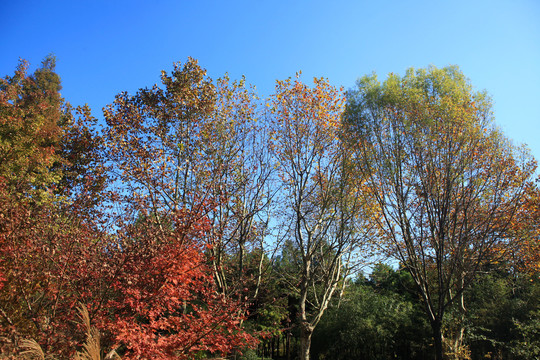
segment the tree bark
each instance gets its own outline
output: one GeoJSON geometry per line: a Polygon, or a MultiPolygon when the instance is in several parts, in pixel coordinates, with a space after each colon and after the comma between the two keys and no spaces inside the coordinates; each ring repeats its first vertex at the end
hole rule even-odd
{"type": "Polygon", "coordinates": [[[440,319],[436,319],[436,320],[431,321],[431,324],[435,346],[435,359],[438,360],[444,360],[443,340],[442,335],[442,323],[440,319]]]}
{"type": "Polygon", "coordinates": [[[300,339],[300,360],[309,360],[310,358],[310,351],[311,339],[314,327],[309,324],[310,323],[306,321],[301,324],[300,339]]]}
{"type": "Polygon", "coordinates": [[[291,334],[290,330],[287,330],[286,339],[286,356],[287,360],[291,360],[291,348],[290,346],[291,334]]]}

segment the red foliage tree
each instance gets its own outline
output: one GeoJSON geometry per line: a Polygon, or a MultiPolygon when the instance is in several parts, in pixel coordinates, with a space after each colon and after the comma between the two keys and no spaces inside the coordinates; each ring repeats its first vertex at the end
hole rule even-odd
{"type": "Polygon", "coordinates": [[[255,339],[241,328],[241,304],[217,293],[211,270],[206,264],[204,235],[208,230],[208,222],[204,220],[192,221],[187,214],[180,214],[165,231],[148,218],[126,227],[115,236],[105,233],[75,212],[69,216],[50,204],[38,206],[22,202],[15,205],[2,185],[0,201],[0,273],[3,281],[0,290],[0,331],[5,340],[1,345],[4,353],[13,353],[22,338],[35,338],[46,353],[66,358],[72,356],[84,338],[82,329],[77,328],[77,306],[81,301],[89,307],[93,324],[100,329],[105,351],[116,343],[122,350],[124,358],[147,358],[156,359],[187,358],[197,352],[226,353],[255,344],[255,339]]]}
{"type": "Polygon", "coordinates": [[[108,309],[114,309],[115,315],[106,325],[118,342],[127,348],[125,358],[180,359],[187,358],[200,351],[215,353],[228,353],[233,350],[254,344],[255,339],[241,329],[240,304],[218,293],[213,278],[211,269],[206,265],[204,251],[206,246],[203,240],[208,229],[208,222],[204,220],[194,221],[185,213],[178,215],[171,226],[171,230],[164,231],[158,224],[147,219],[128,227],[121,235],[122,249],[114,260],[123,266],[122,270],[111,284],[118,297],[110,301],[108,309]]]}
{"type": "Polygon", "coordinates": [[[100,233],[90,222],[81,220],[73,207],[65,211],[59,207],[49,203],[38,205],[23,201],[17,202],[7,190],[7,186],[3,181],[0,185],[0,273],[4,279],[0,291],[0,348],[4,354],[12,352],[22,338],[33,338],[41,345],[44,351],[62,356],[69,356],[81,339],[74,325],[77,302],[83,298],[85,294],[96,293],[97,278],[92,270],[100,261],[101,246],[100,233]]]}

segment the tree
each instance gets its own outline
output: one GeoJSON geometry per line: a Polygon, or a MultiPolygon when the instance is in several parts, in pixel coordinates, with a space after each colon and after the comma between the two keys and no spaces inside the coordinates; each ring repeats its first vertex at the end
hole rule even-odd
{"type": "Polygon", "coordinates": [[[79,116],[74,115],[74,109],[60,95],[61,86],[59,77],[55,72],[56,58],[50,54],[43,61],[41,66],[32,75],[27,75],[28,63],[22,60],[13,76],[0,79],[0,172],[8,191],[17,197],[31,198],[37,203],[54,199],[78,203],[82,207],[90,208],[97,205],[107,182],[107,177],[104,164],[100,155],[102,140],[94,130],[96,119],[92,117],[88,106],[75,108],[79,116]]]}
{"type": "Polygon", "coordinates": [[[540,318],[538,312],[540,304],[540,285],[537,278],[526,273],[508,271],[507,265],[503,262],[496,264],[491,264],[482,269],[471,286],[465,292],[467,307],[466,325],[468,329],[465,340],[470,346],[471,358],[476,359],[485,358],[488,353],[495,359],[534,359],[540,348],[540,340],[538,333],[540,318]]]}
{"type": "Polygon", "coordinates": [[[383,84],[379,83],[375,75],[365,77],[358,81],[356,89],[349,92],[345,119],[350,137],[350,146],[356,150],[355,162],[368,183],[366,195],[379,204],[379,216],[373,218],[387,241],[387,251],[396,257],[410,272],[421,294],[433,332],[437,359],[442,359],[444,353],[442,327],[445,312],[454,302],[462,300],[463,292],[472,281],[477,270],[497,244],[506,240],[505,232],[520,203],[524,187],[534,168],[533,162],[524,154],[519,152],[493,125],[490,99],[484,93],[472,91],[471,85],[457,67],[418,69],[409,69],[404,77],[391,74],[383,84]]]}
{"type": "Polygon", "coordinates": [[[73,118],[71,109],[60,96],[60,78],[55,72],[55,58],[49,55],[32,75],[27,75],[28,64],[22,60],[14,76],[0,80],[0,270],[3,280],[0,290],[0,328],[4,339],[10,339],[5,343],[16,346],[22,337],[31,336],[40,342],[47,351],[68,354],[78,335],[70,323],[75,298],[90,287],[92,272],[87,268],[93,258],[98,262],[102,236],[99,211],[92,210],[100,201],[100,193],[106,181],[104,167],[97,155],[100,140],[89,127],[92,122],[89,109],[85,106],[83,117],[73,118]]]}
{"type": "Polygon", "coordinates": [[[174,219],[170,219],[171,229],[164,232],[152,218],[142,219],[136,224],[126,226],[119,234],[118,250],[108,266],[114,268],[108,281],[112,286],[114,295],[106,300],[105,314],[100,320],[118,343],[127,348],[124,358],[129,359],[151,358],[156,359],[188,359],[200,352],[220,353],[224,354],[255,345],[255,338],[241,328],[242,312],[238,312],[241,304],[217,292],[211,269],[207,266],[204,251],[207,245],[204,239],[209,229],[209,222],[197,215],[180,212],[174,219]],[[107,317],[106,312],[114,313],[114,318],[107,317]],[[188,220],[189,216],[200,220],[188,220]]]}
{"type": "Polygon", "coordinates": [[[101,271],[104,267],[103,251],[104,235],[96,225],[97,219],[87,220],[76,207],[59,206],[49,202],[34,204],[24,200],[15,201],[8,185],[0,182],[0,273],[5,278],[0,291],[0,331],[2,335],[1,352],[9,354],[19,345],[21,339],[31,337],[40,344],[46,353],[68,356],[74,351],[80,335],[73,323],[77,301],[89,301],[90,293],[97,298],[104,293],[101,271]]]}
{"type": "Polygon", "coordinates": [[[57,173],[51,171],[53,164],[59,159],[56,152],[61,135],[61,129],[58,125],[61,117],[61,106],[63,101],[59,93],[61,88],[59,76],[55,72],[55,60],[54,56],[48,56],[42,63],[41,67],[31,76],[27,76],[28,62],[21,61],[14,75],[0,80],[0,176],[4,177],[6,184],[16,196],[31,196],[38,202],[45,200],[49,193],[49,186],[57,181],[59,177],[57,173]]]}
{"type": "MultiPolygon", "coordinates": [[[[265,239],[268,229],[271,202],[275,191],[269,184],[275,167],[271,164],[264,125],[257,123],[257,100],[252,88],[246,85],[245,80],[233,81],[226,76],[213,81],[194,59],[189,59],[185,64],[176,63],[171,73],[162,72],[162,85],[141,89],[133,96],[122,92],[105,111],[107,126],[104,132],[106,154],[120,189],[121,209],[133,224],[140,219],[153,219],[164,236],[173,224],[166,221],[180,212],[191,214],[181,220],[186,229],[204,219],[211,223],[203,239],[209,246],[204,249],[212,268],[217,291],[236,304],[256,301],[260,293],[263,274],[268,267],[265,239]]],[[[242,322],[247,306],[237,306],[236,317],[242,322]]]]}
{"type": "Polygon", "coordinates": [[[245,79],[235,82],[226,76],[216,81],[216,109],[206,128],[206,137],[211,138],[210,156],[211,162],[221,165],[213,170],[214,177],[209,178],[211,186],[211,197],[218,200],[208,215],[212,221],[213,263],[221,291],[228,294],[234,294],[246,287],[252,288],[249,295],[253,301],[259,294],[263,273],[268,266],[264,266],[265,258],[268,254],[265,240],[269,230],[269,222],[272,215],[271,204],[276,192],[273,185],[275,169],[268,148],[268,130],[265,124],[257,121],[257,98],[252,89],[247,87],[245,79]],[[248,268],[247,254],[257,255],[257,261],[251,264],[255,267],[248,268]],[[247,280],[249,271],[254,278],[247,280]],[[252,287],[245,281],[256,283],[252,287]],[[224,271],[228,266],[229,274],[224,271]]]}
{"type": "Polygon", "coordinates": [[[276,81],[276,91],[269,104],[272,118],[272,148],[279,165],[278,171],[281,181],[283,226],[285,234],[299,254],[300,272],[298,281],[292,289],[298,291],[301,340],[300,359],[308,360],[312,333],[321,318],[340,282],[350,269],[347,263],[362,244],[365,233],[359,230],[363,213],[362,204],[357,196],[357,187],[350,185],[351,170],[347,163],[347,155],[340,141],[340,122],[344,101],[343,92],[331,86],[325,79],[314,79],[313,88],[303,84],[298,77],[294,80],[276,81]]]}
{"type": "MultiPolygon", "coordinates": [[[[176,63],[171,74],[162,71],[162,86],[140,89],[134,96],[122,92],[105,111],[107,126],[104,136],[106,143],[106,157],[110,161],[117,182],[121,184],[124,207],[136,218],[142,214],[152,216],[159,222],[161,218],[182,210],[208,217],[212,222],[210,241],[213,245],[209,250],[218,286],[221,292],[231,294],[244,287],[239,285],[247,246],[262,247],[268,221],[267,209],[273,194],[268,184],[274,167],[268,163],[267,149],[260,134],[264,129],[256,124],[256,96],[243,80],[233,82],[226,76],[214,82],[193,58],[184,64],[176,63]],[[238,272],[232,278],[225,275],[225,260],[231,252],[238,255],[238,272]]],[[[260,252],[260,263],[264,252],[260,252]]]]}
{"type": "Polygon", "coordinates": [[[162,80],[165,90],[156,85],[150,89],[141,89],[136,95],[132,96],[124,92],[116,96],[114,103],[106,107],[104,114],[107,125],[104,135],[106,143],[106,158],[111,162],[116,181],[123,186],[120,194],[127,210],[132,209],[134,219],[139,217],[141,209],[147,209],[147,213],[159,220],[163,216],[185,209],[196,212],[207,198],[208,190],[200,186],[206,186],[208,182],[198,181],[201,176],[211,174],[204,159],[207,147],[205,143],[204,128],[215,108],[215,90],[211,80],[206,77],[205,71],[198,66],[195,60],[190,59],[183,67],[177,63],[171,76],[162,71],[162,80]]]}

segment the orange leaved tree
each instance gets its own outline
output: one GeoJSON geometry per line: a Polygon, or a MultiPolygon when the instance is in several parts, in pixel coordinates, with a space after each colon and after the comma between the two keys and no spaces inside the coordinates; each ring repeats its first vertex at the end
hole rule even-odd
{"type": "Polygon", "coordinates": [[[301,82],[298,78],[276,82],[276,90],[270,101],[272,150],[278,164],[278,172],[280,179],[281,212],[283,216],[281,224],[285,237],[298,254],[299,274],[295,274],[291,288],[299,297],[300,345],[300,359],[309,360],[311,336],[339,286],[357,261],[355,257],[369,234],[361,225],[365,215],[363,203],[358,195],[358,187],[352,181],[353,170],[348,161],[349,157],[340,140],[341,117],[344,103],[343,91],[332,86],[324,79],[315,79],[312,87],[301,82]]]}

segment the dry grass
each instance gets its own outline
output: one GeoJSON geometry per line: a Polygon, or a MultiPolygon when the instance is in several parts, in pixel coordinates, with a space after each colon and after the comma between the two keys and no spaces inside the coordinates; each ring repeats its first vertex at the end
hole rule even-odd
{"type": "MultiPolygon", "coordinates": [[[[101,355],[100,336],[99,330],[91,326],[89,313],[87,308],[83,303],[78,308],[80,320],[85,329],[86,335],[86,341],[83,345],[83,348],[75,354],[73,360],[121,360],[121,358],[114,349],[110,352],[102,359],[101,355]]],[[[34,339],[25,339],[21,341],[20,347],[25,351],[20,352],[25,359],[32,360],[46,360],[46,356],[41,347],[34,339]]]]}
{"type": "Polygon", "coordinates": [[[99,332],[96,328],[91,326],[90,319],[87,307],[83,304],[81,304],[78,309],[81,322],[85,328],[86,332],[86,341],[84,345],[83,344],[83,349],[75,354],[74,360],[101,360],[100,341],[100,336],[99,332]]]}
{"type": "Polygon", "coordinates": [[[33,339],[23,339],[20,343],[20,347],[25,350],[21,352],[21,355],[30,360],[45,360],[45,355],[40,345],[33,339]]]}

